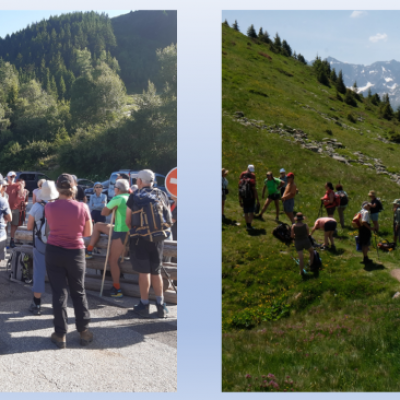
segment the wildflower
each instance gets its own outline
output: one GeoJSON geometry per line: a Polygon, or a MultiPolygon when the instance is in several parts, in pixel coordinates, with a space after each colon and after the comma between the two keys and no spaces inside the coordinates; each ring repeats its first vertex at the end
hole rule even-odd
{"type": "Polygon", "coordinates": [[[248,379],[252,378],[251,377],[251,375],[250,374],[246,374],[245,378],[248,379]]]}
{"type": "Polygon", "coordinates": [[[273,379],[275,379],[275,376],[273,374],[269,373],[268,376],[268,378],[273,379]]]}

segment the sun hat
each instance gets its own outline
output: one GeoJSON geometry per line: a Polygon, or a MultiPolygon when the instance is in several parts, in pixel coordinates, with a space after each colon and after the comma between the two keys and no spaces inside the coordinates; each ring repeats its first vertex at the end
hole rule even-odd
{"type": "Polygon", "coordinates": [[[118,179],[115,184],[115,188],[117,188],[122,191],[124,192],[128,192],[129,190],[129,184],[128,180],[124,179],[118,179]]]}
{"type": "Polygon", "coordinates": [[[297,213],[294,219],[294,220],[299,221],[304,220],[305,218],[301,212],[297,213]]]}
{"type": "Polygon", "coordinates": [[[93,189],[94,188],[97,186],[101,186],[103,189],[103,186],[101,182],[98,182],[94,183],[93,189]]]}
{"type": "Polygon", "coordinates": [[[139,171],[137,178],[140,179],[145,182],[149,183],[153,183],[155,178],[154,172],[148,169],[144,169],[144,170],[139,171]]]}
{"type": "Polygon", "coordinates": [[[56,183],[56,187],[59,189],[69,189],[75,186],[75,181],[72,175],[64,173],[65,174],[61,174],[57,179],[56,183]]]}
{"type": "Polygon", "coordinates": [[[280,171],[280,173],[286,173],[285,169],[283,168],[281,168],[280,171]]]}
{"type": "Polygon", "coordinates": [[[14,171],[10,171],[9,173],[8,171],[7,177],[9,177],[16,176],[16,173],[14,171]]]}
{"type": "Polygon", "coordinates": [[[9,184],[7,180],[5,179],[3,179],[0,181],[2,186],[8,186],[9,184]]]}
{"type": "Polygon", "coordinates": [[[291,172],[290,172],[286,175],[289,179],[290,177],[294,178],[294,174],[291,172]]]}
{"type": "Polygon", "coordinates": [[[41,190],[40,188],[36,197],[40,199],[45,201],[54,200],[58,198],[59,196],[59,192],[58,192],[54,181],[46,180],[42,185],[41,190]]]}
{"type": "Polygon", "coordinates": [[[225,175],[229,173],[229,170],[228,170],[224,168],[222,168],[222,174],[225,175]]]}
{"type": "Polygon", "coordinates": [[[248,165],[248,171],[252,172],[252,174],[255,170],[255,169],[254,165],[250,165],[252,164],[248,165]]]}

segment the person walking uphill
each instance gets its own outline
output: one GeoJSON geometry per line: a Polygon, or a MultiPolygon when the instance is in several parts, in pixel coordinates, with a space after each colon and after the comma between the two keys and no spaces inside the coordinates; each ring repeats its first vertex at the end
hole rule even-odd
{"type": "Polygon", "coordinates": [[[337,184],[335,188],[336,188],[336,195],[339,196],[340,201],[340,205],[337,208],[339,216],[339,218],[342,229],[344,229],[345,226],[344,221],[344,212],[348,204],[349,199],[347,193],[343,190],[343,186],[341,184],[337,184]]]}
{"type": "Polygon", "coordinates": [[[49,228],[49,232],[45,254],[45,260],[48,278],[53,292],[53,307],[55,331],[51,336],[51,340],[60,348],[66,348],[66,335],[68,327],[67,309],[68,293],[68,287],[73,303],[76,327],[80,335],[80,345],[88,345],[93,339],[93,334],[89,330],[90,314],[84,286],[84,279],[86,266],[85,255],[85,248],[83,238],[92,235],[92,223],[90,213],[86,203],[75,201],[76,185],[71,175],[67,174],[61,174],[56,181],[56,186],[60,198],[54,202],[47,203],[45,207],[45,214],[49,228]]]}
{"type": "Polygon", "coordinates": [[[279,219],[279,208],[280,190],[285,184],[285,182],[277,178],[274,178],[271,171],[268,171],[266,175],[267,178],[264,181],[264,185],[262,193],[262,199],[264,199],[265,191],[267,187],[268,191],[268,196],[266,201],[260,213],[256,218],[262,219],[262,215],[267,209],[270,203],[274,201],[276,210],[276,216],[275,220],[278,221],[279,219]]]}
{"type": "Polygon", "coordinates": [[[312,266],[314,259],[314,250],[311,244],[309,237],[309,229],[308,225],[304,223],[304,217],[302,213],[297,213],[295,219],[296,223],[292,225],[291,232],[291,236],[295,241],[295,247],[298,254],[299,258],[300,275],[303,275],[304,259],[303,250],[307,250],[310,255],[310,260],[309,265],[312,266]]]}
{"type": "Polygon", "coordinates": [[[255,169],[253,165],[249,165],[246,171],[242,172],[240,176],[239,185],[239,201],[240,205],[243,209],[245,216],[246,225],[247,225],[246,229],[250,231],[254,229],[251,225],[254,217],[255,207],[256,201],[258,206],[260,204],[256,187],[256,178],[254,173],[255,169]]]}
{"type": "Polygon", "coordinates": [[[127,204],[126,219],[126,223],[130,229],[131,234],[130,245],[130,253],[132,268],[139,273],[139,285],[141,300],[133,309],[135,312],[144,317],[149,317],[149,295],[150,285],[152,285],[156,298],[157,314],[158,318],[165,318],[168,310],[164,301],[163,292],[163,281],[161,275],[164,245],[164,241],[169,235],[169,228],[172,224],[172,218],[167,195],[162,191],[153,187],[155,176],[151,170],[143,170],[138,173],[137,183],[139,190],[130,195],[127,204]]]}
{"type": "Polygon", "coordinates": [[[293,225],[294,222],[294,216],[293,212],[294,208],[294,198],[297,192],[297,188],[295,184],[294,183],[294,173],[290,172],[285,176],[287,176],[288,182],[284,193],[281,199],[283,203],[283,205],[284,211],[290,220],[293,225]]]}

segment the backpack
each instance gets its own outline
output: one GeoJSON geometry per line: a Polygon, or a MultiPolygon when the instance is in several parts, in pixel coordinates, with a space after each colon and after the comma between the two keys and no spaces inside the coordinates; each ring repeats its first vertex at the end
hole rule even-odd
{"type": "Polygon", "coordinates": [[[173,225],[172,216],[170,211],[168,199],[165,193],[159,189],[155,188],[143,188],[142,190],[138,190],[131,195],[133,202],[131,209],[132,209],[130,237],[141,237],[151,242],[158,242],[167,239],[171,234],[169,228],[173,225]]]}
{"type": "Polygon", "coordinates": [[[45,205],[48,204],[43,201],[42,201],[38,204],[40,204],[44,207],[42,219],[41,217],[40,221],[40,225],[38,226],[35,221],[34,225],[33,234],[33,241],[35,248],[35,237],[39,238],[44,244],[48,244],[47,243],[48,236],[50,232],[46,217],[45,216],[45,205]]]}
{"type": "Polygon", "coordinates": [[[252,189],[251,186],[251,180],[252,180],[249,174],[246,174],[240,179],[239,184],[239,197],[244,200],[249,200],[254,198],[254,194],[252,189]]]}
{"type": "Polygon", "coordinates": [[[381,202],[380,199],[377,198],[376,201],[377,199],[376,204],[376,210],[379,212],[383,211],[383,207],[381,202]]]}
{"type": "Polygon", "coordinates": [[[318,270],[322,265],[322,262],[318,252],[316,251],[318,250],[314,250],[314,258],[313,263],[310,268],[314,271],[318,270]]]}
{"type": "Polygon", "coordinates": [[[346,206],[348,204],[348,200],[349,200],[347,196],[344,192],[343,192],[339,194],[339,205],[342,206],[346,206]]]}
{"type": "Polygon", "coordinates": [[[359,213],[356,213],[351,223],[351,225],[353,229],[357,229],[361,227],[362,223],[361,222],[362,216],[361,212],[357,212],[359,213]]]}
{"type": "Polygon", "coordinates": [[[392,242],[393,243],[389,243],[385,241],[383,242],[379,242],[377,245],[378,248],[384,251],[391,251],[395,249],[396,245],[396,243],[392,242]]]}
{"type": "Polygon", "coordinates": [[[8,269],[10,273],[9,276],[10,281],[21,283],[31,283],[33,275],[33,259],[27,254],[20,251],[14,249],[11,254],[7,264],[8,269]]]}
{"type": "Polygon", "coordinates": [[[339,195],[335,193],[334,194],[334,207],[337,207],[341,205],[341,199],[340,195],[339,195]]]}
{"type": "Polygon", "coordinates": [[[291,237],[291,228],[288,224],[282,223],[281,223],[274,229],[272,233],[277,239],[286,244],[289,244],[293,240],[291,237]]]}

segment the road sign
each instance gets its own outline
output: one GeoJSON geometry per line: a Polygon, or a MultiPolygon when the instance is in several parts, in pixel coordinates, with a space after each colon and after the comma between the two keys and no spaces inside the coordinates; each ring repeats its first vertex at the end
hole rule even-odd
{"type": "Polygon", "coordinates": [[[177,167],[173,169],[167,174],[165,181],[165,186],[169,194],[174,197],[177,197],[177,167]]]}

